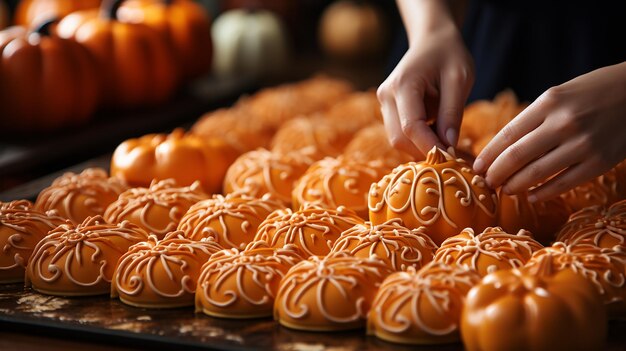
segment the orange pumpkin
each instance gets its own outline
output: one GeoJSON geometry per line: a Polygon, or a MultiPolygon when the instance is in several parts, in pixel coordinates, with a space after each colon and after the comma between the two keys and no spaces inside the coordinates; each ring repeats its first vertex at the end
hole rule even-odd
{"type": "Polygon", "coordinates": [[[103,0],[20,0],[17,6],[14,20],[15,24],[25,26],[38,26],[42,21],[46,21],[52,18],[61,18],[73,12],[83,10],[98,8],[103,0]]]}
{"type": "Polygon", "coordinates": [[[230,165],[237,158],[237,152],[224,141],[217,139],[205,139],[195,135],[187,134],[181,129],[176,129],[170,134],[149,134],[136,139],[129,139],[118,146],[113,155],[111,163],[111,175],[123,179],[128,185],[147,187],[154,179],[161,180],[173,177],[180,186],[190,185],[196,180],[200,181],[205,191],[209,193],[219,193],[227,170],[230,165]]]}
{"type": "Polygon", "coordinates": [[[202,6],[193,1],[187,0],[133,0],[125,2],[119,11],[119,17],[121,21],[133,23],[143,23],[162,33],[170,42],[178,66],[182,71],[182,75],[186,78],[196,77],[205,73],[210,69],[212,53],[211,30],[211,18],[202,6]]]}
{"type": "Polygon", "coordinates": [[[100,69],[104,100],[109,106],[130,108],[145,105],[154,105],[162,103],[171,97],[177,83],[176,64],[166,39],[159,33],[146,25],[120,22],[117,18],[117,10],[121,4],[122,0],[114,0],[104,4],[100,10],[89,10],[76,12],[64,18],[59,24],[57,30],[61,37],[74,39],[85,46],[97,59],[100,69]]]}
{"type": "Polygon", "coordinates": [[[12,27],[0,32],[0,128],[5,130],[38,131],[57,129],[61,127],[80,124],[90,119],[97,106],[99,95],[96,64],[85,48],[73,41],[60,38],[50,32],[51,22],[47,22],[32,33],[22,27],[12,27]]]}

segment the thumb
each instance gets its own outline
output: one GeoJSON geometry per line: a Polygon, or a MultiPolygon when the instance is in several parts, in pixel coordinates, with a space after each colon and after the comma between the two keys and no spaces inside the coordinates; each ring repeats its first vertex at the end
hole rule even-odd
{"type": "Polygon", "coordinates": [[[449,146],[456,147],[459,135],[459,132],[462,119],[464,105],[472,85],[473,79],[468,71],[462,69],[460,70],[448,71],[441,76],[440,93],[441,98],[439,108],[437,122],[437,132],[440,139],[449,146]]]}

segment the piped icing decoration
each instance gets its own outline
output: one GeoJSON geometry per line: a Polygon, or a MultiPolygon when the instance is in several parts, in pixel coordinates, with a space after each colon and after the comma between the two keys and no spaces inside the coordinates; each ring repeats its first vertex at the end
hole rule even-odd
{"type": "Polygon", "coordinates": [[[616,246],[612,248],[601,248],[595,245],[585,244],[568,245],[562,242],[556,242],[551,246],[535,252],[526,265],[526,269],[557,272],[568,269],[583,276],[593,284],[607,305],[610,314],[623,316],[626,312],[626,253],[623,246],[616,246]]]}
{"type": "Polygon", "coordinates": [[[342,206],[334,210],[313,206],[306,206],[300,210],[294,212],[288,209],[274,211],[260,225],[254,240],[263,241],[272,247],[279,248],[291,243],[298,247],[305,257],[315,255],[322,256],[328,254],[343,231],[363,222],[354,212],[342,206]]]}
{"type": "Polygon", "coordinates": [[[245,250],[229,249],[218,252],[203,266],[196,294],[196,312],[202,312],[208,315],[226,318],[254,318],[271,316],[275,298],[280,282],[288,270],[303,259],[298,248],[292,245],[287,245],[282,248],[272,248],[262,241],[249,243],[245,250]]]}
{"type": "Polygon", "coordinates": [[[314,160],[302,153],[292,152],[284,155],[271,152],[265,149],[256,149],[258,150],[248,152],[242,155],[231,165],[226,174],[224,181],[224,189],[225,193],[231,193],[237,191],[243,191],[251,196],[260,197],[268,193],[287,204],[291,204],[291,195],[295,182],[303,175],[314,160]]]}
{"type": "Polygon", "coordinates": [[[449,265],[439,262],[431,262],[418,271],[410,266],[406,272],[396,272],[386,278],[378,291],[368,317],[367,330],[369,334],[388,341],[407,344],[435,344],[455,342],[460,338],[459,330],[461,314],[463,308],[465,297],[470,289],[479,282],[481,278],[475,271],[463,266],[449,265]]]}
{"type": "Polygon", "coordinates": [[[64,296],[81,296],[105,294],[110,293],[110,284],[118,259],[133,245],[148,239],[147,233],[139,227],[127,221],[117,224],[107,224],[101,216],[87,217],[81,224],[76,225],[68,223],[58,226],[39,242],[29,260],[26,272],[26,285],[44,294],[64,296]]]}
{"type": "Polygon", "coordinates": [[[347,133],[342,133],[336,124],[320,115],[316,115],[297,118],[284,123],[273,137],[271,145],[271,151],[280,154],[284,154],[295,151],[305,154],[315,160],[319,160],[327,156],[337,157],[343,150],[349,140],[347,133]]]}
{"type": "Polygon", "coordinates": [[[35,208],[43,212],[51,210],[56,210],[59,216],[66,218],[77,224],[81,223],[86,217],[90,216],[103,215],[108,206],[117,199],[120,194],[128,189],[128,186],[122,181],[116,178],[109,177],[105,170],[98,168],[87,168],[79,174],[68,172],[53,181],[52,185],[46,188],[40,192],[35,203],[35,208]]]}
{"type": "Polygon", "coordinates": [[[49,211],[45,213],[36,210],[31,202],[26,200],[19,200],[10,202],[0,202],[0,283],[6,283],[23,282],[25,270],[29,258],[38,242],[46,236],[49,231],[66,222],[66,220],[57,215],[56,211],[49,211]]]}
{"type": "Polygon", "coordinates": [[[377,257],[359,258],[352,256],[345,252],[336,252],[324,257],[313,256],[291,268],[281,282],[274,308],[274,317],[281,325],[295,329],[315,331],[332,331],[359,328],[364,326],[367,315],[377,290],[381,283],[391,272],[387,265],[377,257]]]}
{"type": "Polygon", "coordinates": [[[571,245],[584,244],[590,244],[604,248],[611,248],[618,245],[626,248],[626,199],[612,205],[608,208],[597,206],[588,207],[577,212],[571,215],[568,221],[558,234],[557,240],[571,245]]]}
{"type": "Polygon", "coordinates": [[[225,195],[215,195],[210,199],[201,201],[192,206],[180,222],[178,229],[183,231],[187,237],[193,240],[199,240],[203,238],[211,238],[225,248],[231,248],[244,249],[247,244],[252,241],[261,222],[272,212],[286,207],[282,202],[274,198],[269,193],[258,198],[247,195],[241,191],[225,195]]]}
{"type": "Polygon", "coordinates": [[[440,244],[448,237],[455,235],[463,228],[470,227],[480,230],[496,224],[498,201],[494,191],[488,188],[482,176],[474,174],[469,165],[462,159],[456,158],[452,149],[447,152],[435,147],[428,153],[426,160],[420,163],[410,162],[399,166],[377,183],[372,184],[369,194],[368,204],[371,222],[376,225],[393,218],[401,218],[407,227],[412,228],[423,226],[436,244],[440,244]]]}
{"type": "Polygon", "coordinates": [[[577,186],[569,191],[560,195],[574,212],[590,206],[608,206],[615,202],[626,198],[626,159],[614,168],[592,180],[577,186]]]}
{"type": "Polygon", "coordinates": [[[525,265],[534,253],[544,247],[533,239],[530,232],[521,229],[517,234],[508,234],[498,227],[489,227],[476,236],[472,228],[465,228],[460,234],[445,240],[435,254],[434,260],[447,264],[454,264],[466,266],[484,276],[495,271],[503,269],[519,268],[525,265]]]}
{"type": "Polygon", "coordinates": [[[198,241],[185,238],[182,231],[176,231],[168,234],[163,240],[159,241],[155,235],[150,235],[148,240],[132,246],[129,251],[120,258],[115,272],[111,290],[111,298],[119,297],[122,302],[129,305],[146,308],[172,308],[193,305],[198,278],[203,264],[215,253],[223,249],[220,245],[210,239],[205,239],[198,241]]]}
{"type": "Polygon", "coordinates": [[[394,148],[390,144],[388,140],[384,125],[381,123],[376,123],[358,132],[346,147],[344,151],[344,158],[358,162],[375,162],[391,170],[401,164],[416,160],[412,156],[394,148]]]}
{"type": "Polygon", "coordinates": [[[409,229],[403,226],[402,219],[392,219],[375,227],[369,222],[358,224],[342,233],[340,238],[334,244],[332,252],[345,251],[356,257],[367,258],[375,255],[389,265],[393,271],[405,270],[411,267],[418,269],[432,260],[437,246],[423,231],[423,228],[409,229]]]}
{"type": "Polygon", "coordinates": [[[168,232],[175,231],[181,220],[190,207],[196,203],[207,198],[199,182],[195,182],[189,187],[178,187],[173,179],[158,181],[154,180],[149,188],[133,188],[121,194],[119,198],[107,208],[104,217],[109,223],[118,223],[127,220],[141,227],[149,233],[154,234],[161,240],[168,232]]]}
{"type": "Polygon", "coordinates": [[[344,206],[354,211],[363,218],[368,218],[367,198],[370,186],[384,175],[389,170],[379,162],[355,162],[341,156],[337,158],[328,157],[313,164],[298,181],[293,191],[293,208],[298,209],[301,205],[310,204],[331,208],[336,208],[340,206],[344,206]]]}

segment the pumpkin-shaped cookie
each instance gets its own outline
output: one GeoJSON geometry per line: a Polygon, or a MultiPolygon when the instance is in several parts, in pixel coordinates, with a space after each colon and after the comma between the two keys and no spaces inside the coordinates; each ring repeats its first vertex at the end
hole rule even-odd
{"type": "Polygon", "coordinates": [[[416,160],[410,155],[392,147],[388,140],[384,125],[381,123],[375,123],[370,126],[359,131],[354,136],[344,150],[344,157],[350,160],[365,162],[379,162],[386,167],[392,169],[402,164],[416,160]]]}
{"type": "Polygon", "coordinates": [[[622,200],[606,208],[602,206],[592,206],[581,210],[571,215],[568,221],[558,234],[557,240],[571,245],[584,244],[590,244],[604,248],[613,248],[616,244],[626,248],[626,200],[622,200]]]}

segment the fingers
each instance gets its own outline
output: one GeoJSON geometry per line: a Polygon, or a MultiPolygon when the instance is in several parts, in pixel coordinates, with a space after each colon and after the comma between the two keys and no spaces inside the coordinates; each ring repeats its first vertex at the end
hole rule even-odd
{"type": "Polygon", "coordinates": [[[419,87],[415,90],[404,90],[397,92],[395,100],[401,129],[403,133],[423,155],[426,155],[431,148],[436,145],[441,148],[445,148],[430,127],[426,124],[427,118],[424,105],[424,89],[419,87]]]}
{"type": "Polygon", "coordinates": [[[473,79],[467,70],[460,69],[456,70],[445,71],[441,78],[440,89],[441,93],[441,97],[437,120],[437,131],[440,140],[444,141],[449,146],[455,147],[458,141],[459,133],[463,112],[465,102],[467,99],[473,79]]]}
{"type": "Polygon", "coordinates": [[[381,107],[384,121],[384,124],[390,144],[395,148],[405,152],[417,158],[421,158],[424,154],[405,136],[402,130],[396,108],[394,102],[386,102],[380,104],[383,106],[381,107]]]}

